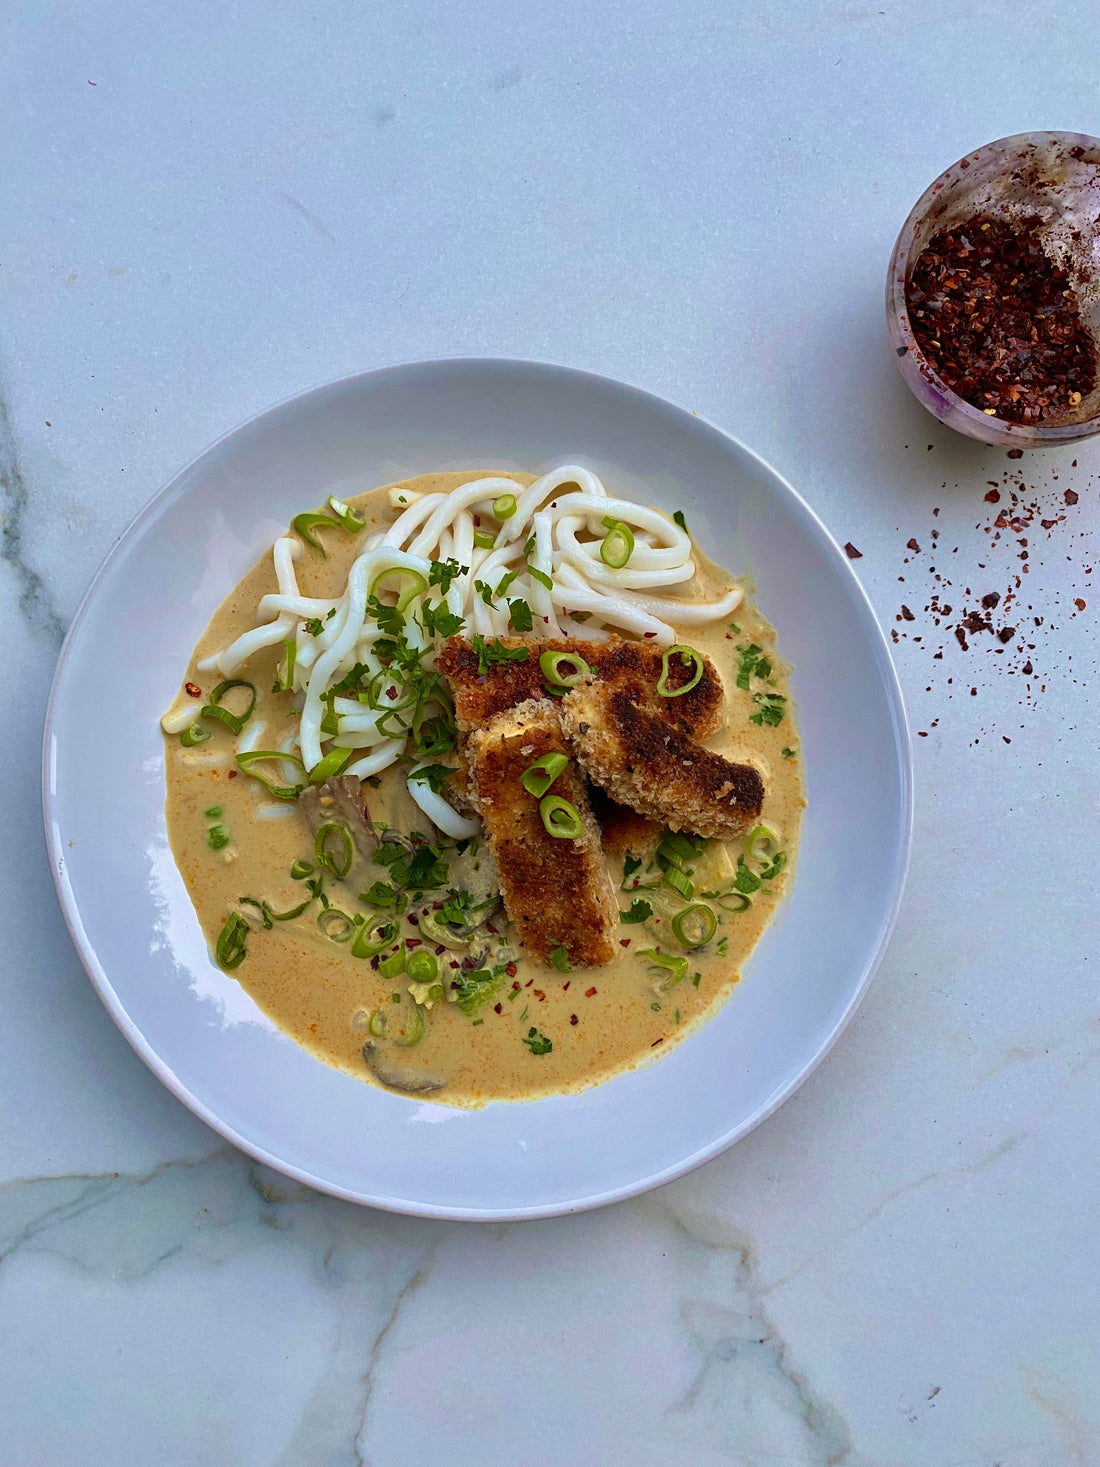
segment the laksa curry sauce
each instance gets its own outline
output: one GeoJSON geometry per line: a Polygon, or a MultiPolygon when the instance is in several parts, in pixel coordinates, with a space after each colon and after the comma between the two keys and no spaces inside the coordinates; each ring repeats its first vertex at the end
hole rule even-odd
{"type": "Polygon", "coordinates": [[[276,1024],[319,1059],[369,1083],[463,1108],[579,1090],[664,1053],[725,1003],[791,879],[804,796],[788,676],[770,628],[741,584],[696,548],[682,519],[614,498],[588,471],[568,467],[547,476],[430,474],[304,514],[228,595],[195,647],[165,727],[168,831],[173,852],[213,955],[276,1024]]]}

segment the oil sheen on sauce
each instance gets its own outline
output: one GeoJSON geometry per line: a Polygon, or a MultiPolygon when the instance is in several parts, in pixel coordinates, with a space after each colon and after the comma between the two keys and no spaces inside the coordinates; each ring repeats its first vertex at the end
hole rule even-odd
{"type": "MultiPolygon", "coordinates": [[[[646,926],[622,925],[619,957],[603,968],[562,974],[518,957],[517,970],[474,1023],[449,1001],[433,1005],[426,1036],[409,1049],[386,1046],[392,1065],[407,1077],[446,1081],[429,1099],[462,1107],[576,1091],[659,1057],[725,1003],[792,877],[803,799],[799,746],[787,684],[789,670],[774,654],[774,631],[753,606],[747,594],[733,621],[683,629],[682,640],[711,657],[725,685],[724,721],[708,747],[758,765],[767,784],[762,822],[777,833],[788,863],[742,913],[720,912],[716,937],[706,949],[689,954],[689,976],[668,990],[638,951],[658,944],[646,926]],[[737,688],[737,648],[754,642],[773,659],[773,689],[789,697],[783,719],[776,727],[752,725],[753,693],[737,688]],[[523,1040],[534,1029],[553,1043],[550,1052],[536,1054],[523,1040]]],[[[190,750],[166,735],[167,824],[173,853],[212,951],[229,913],[256,914],[238,905],[242,895],[268,901],[275,911],[291,910],[307,893],[289,874],[294,860],[313,856],[313,840],[297,810],[269,819],[276,803],[256,781],[234,771],[235,736],[214,722],[210,740],[190,750]],[[215,851],[207,843],[210,807],[217,807],[230,843],[215,851]]],[[[370,1013],[381,1010],[398,1025],[409,1004],[405,978],[389,980],[319,932],[315,905],[303,917],[263,930],[256,916],[247,939],[247,957],[232,975],[276,1024],[322,1061],[373,1084],[362,1054],[370,1013]]],[[[296,569],[304,596],[340,596],[360,538],[395,518],[385,486],[351,500],[368,523],[359,537],[328,534],[326,559],[307,548],[296,569]]],[[[196,663],[252,626],[259,597],[277,589],[269,552],[233,590],[215,614],[193,654],[183,679],[208,694],[218,677],[197,672],[196,663]]],[[[266,724],[259,747],[275,748],[293,727],[288,695],[271,693],[277,658],[274,650],[256,655],[241,672],[259,691],[253,719],[266,724]]],[[[371,818],[404,831],[431,829],[409,796],[397,765],[366,791],[371,818]]],[[[732,576],[705,558],[696,546],[695,596],[712,599],[735,582],[732,576]]],[[[429,474],[401,484],[419,492],[447,491],[480,475],[468,472],[429,474]]],[[[709,870],[731,872],[744,843],[708,843],[709,870]]],[[[330,891],[348,911],[362,910],[354,894],[330,891]]],[[[444,983],[458,953],[439,956],[444,983]]],[[[175,704],[202,705],[182,688],[175,704]]],[[[621,882],[621,857],[612,857],[614,884],[621,882]]],[[[620,908],[629,909],[632,894],[620,891],[620,908]]],[[[519,484],[532,483],[532,476],[512,474],[519,484]]],[[[666,939],[664,951],[680,950],[666,939]]]]}

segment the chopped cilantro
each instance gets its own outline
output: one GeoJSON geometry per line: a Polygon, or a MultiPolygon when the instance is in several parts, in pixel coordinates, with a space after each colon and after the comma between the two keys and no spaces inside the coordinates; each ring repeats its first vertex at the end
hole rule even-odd
{"type": "Polygon", "coordinates": [[[467,925],[470,920],[470,892],[463,890],[452,890],[441,906],[439,913],[442,920],[460,925],[467,925]]]}
{"type": "Polygon", "coordinates": [[[745,646],[737,646],[738,664],[737,687],[748,691],[751,677],[767,678],[773,669],[770,660],[762,654],[762,650],[755,642],[745,646]]]}
{"type": "Polygon", "coordinates": [[[444,638],[454,635],[464,626],[464,618],[451,612],[443,601],[436,606],[424,605],[421,612],[421,620],[425,631],[430,635],[435,635],[444,638]]]}
{"type": "Polygon", "coordinates": [[[390,907],[394,905],[397,895],[396,889],[387,883],[380,881],[375,881],[367,891],[359,894],[359,900],[370,905],[385,907],[390,907]]]}
{"type": "Polygon", "coordinates": [[[528,1047],[533,1055],[541,1055],[551,1052],[553,1047],[550,1039],[538,1032],[536,1028],[532,1027],[522,1041],[528,1047]]]}
{"type": "Polygon", "coordinates": [[[682,510],[676,510],[673,515],[674,522],[686,533],[688,533],[688,528],[684,514],[682,510]]]}
{"type": "Polygon", "coordinates": [[[530,566],[528,568],[531,578],[544,587],[549,590],[553,590],[553,582],[550,576],[536,567],[530,566]]]}
{"type": "Polygon", "coordinates": [[[521,598],[508,601],[510,625],[518,632],[523,634],[531,631],[533,626],[532,613],[528,602],[521,598]]]}
{"type": "Polygon", "coordinates": [[[549,957],[551,964],[559,971],[565,973],[572,971],[569,961],[567,951],[563,945],[559,944],[551,949],[549,957]]]}
{"type": "Polygon", "coordinates": [[[445,562],[435,561],[431,562],[429,573],[429,585],[433,586],[438,585],[442,596],[446,595],[454,579],[461,575],[468,573],[469,567],[460,565],[458,561],[452,558],[445,562]]]}
{"type": "Polygon", "coordinates": [[[796,758],[796,751],[792,748],[788,746],[783,748],[781,752],[784,759],[792,760],[796,758]]]}
{"type": "Polygon", "coordinates": [[[642,864],[641,859],[628,854],[624,861],[624,877],[629,877],[639,870],[642,864]]]}
{"type": "Polygon", "coordinates": [[[323,629],[323,624],[320,618],[316,618],[307,619],[304,623],[306,630],[315,637],[319,635],[323,629]]]}
{"type": "Polygon", "coordinates": [[[739,893],[746,895],[757,892],[761,885],[761,880],[745,863],[743,857],[739,857],[737,869],[734,881],[734,889],[739,893]]]}
{"type": "Polygon", "coordinates": [[[491,606],[493,601],[493,591],[491,586],[487,583],[479,579],[475,580],[475,588],[486,605],[491,606]]]}
{"type": "Polygon", "coordinates": [[[652,915],[652,907],[650,903],[640,898],[635,898],[626,912],[620,912],[620,920],[622,924],[632,925],[647,921],[652,915]]]}
{"type": "Polygon", "coordinates": [[[471,640],[471,644],[478,655],[478,675],[483,677],[492,665],[509,661],[527,661],[531,655],[529,647],[508,647],[497,641],[487,641],[481,634],[475,634],[471,640]]]}
{"type": "Polygon", "coordinates": [[[771,693],[755,693],[752,698],[759,705],[758,710],[749,717],[750,723],[759,726],[763,725],[776,726],[782,721],[784,714],[784,707],[786,700],[782,695],[771,693]]]}

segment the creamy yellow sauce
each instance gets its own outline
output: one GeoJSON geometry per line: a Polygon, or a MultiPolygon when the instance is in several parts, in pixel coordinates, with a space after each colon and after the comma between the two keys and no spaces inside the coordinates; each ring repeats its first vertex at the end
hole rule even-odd
{"type": "MultiPolygon", "coordinates": [[[[176,735],[166,735],[167,823],[172,850],[212,951],[230,913],[248,915],[247,956],[232,974],[279,1027],[323,1061],[366,1081],[377,1082],[364,1060],[363,1043],[373,1044],[375,1064],[414,1081],[444,1080],[430,1099],[463,1107],[579,1090],[665,1053],[726,1001],[791,879],[804,800],[799,746],[788,688],[788,669],[775,654],[775,636],[744,588],[746,598],[734,616],[736,633],[724,622],[684,629],[680,639],[711,657],[725,685],[724,722],[707,747],[760,768],[767,790],[761,820],[780,837],[787,865],[755,895],[747,912],[717,911],[719,927],[708,948],[689,954],[689,976],[672,987],[638,952],[659,945],[665,952],[680,952],[667,927],[621,926],[619,958],[603,968],[563,974],[526,960],[517,948],[517,969],[473,1023],[453,1002],[436,1002],[428,1014],[429,1032],[412,1047],[394,1045],[411,1012],[406,977],[389,980],[318,930],[316,902],[303,916],[262,929],[258,911],[238,905],[242,895],[268,902],[276,912],[291,910],[308,894],[289,872],[296,859],[313,859],[314,840],[298,810],[268,819],[279,806],[255,780],[235,771],[236,735],[214,721],[210,740],[186,750],[176,735]],[[788,697],[784,717],[776,727],[752,725],[753,695],[736,687],[737,647],[753,642],[773,658],[770,690],[788,697]],[[372,1011],[386,1014],[386,1037],[372,1041],[367,1025],[372,1011]],[[532,1029],[552,1043],[550,1052],[536,1054],[524,1041],[532,1029]],[[223,849],[211,850],[206,833],[216,823],[230,837],[223,849]]],[[[186,703],[198,710],[219,678],[195,666],[254,625],[258,600],[277,589],[270,552],[239,583],[218,609],[192,655],[174,708],[186,703]]],[[[303,595],[339,599],[362,538],[394,520],[386,486],[350,501],[367,520],[359,536],[325,531],[326,559],[307,547],[296,569],[303,595]]],[[[272,693],[278,651],[258,653],[239,674],[258,688],[253,719],[266,725],[256,747],[272,749],[295,727],[288,693],[272,693]]],[[[406,831],[431,829],[406,791],[401,765],[382,774],[379,789],[366,788],[371,818],[406,831]]],[[[700,890],[731,874],[745,842],[710,842],[695,879],[700,890]]],[[[696,549],[694,596],[710,600],[737,582],[696,549]]],[[[424,475],[400,486],[420,492],[447,491],[478,476],[468,472],[424,475]]],[[[368,912],[352,892],[329,880],[328,895],[343,910],[368,912]]],[[[447,951],[439,959],[444,981],[460,954],[447,951]]],[[[616,888],[622,881],[622,857],[609,860],[616,888]]],[[[629,908],[634,892],[619,891],[620,908],[629,908]]],[[[423,907],[446,893],[427,893],[423,907]]]]}

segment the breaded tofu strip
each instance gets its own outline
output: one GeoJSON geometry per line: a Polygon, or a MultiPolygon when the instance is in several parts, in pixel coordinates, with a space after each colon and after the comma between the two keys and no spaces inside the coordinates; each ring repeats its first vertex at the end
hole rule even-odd
{"type": "MultiPolygon", "coordinates": [[[[662,650],[643,642],[629,642],[615,637],[600,643],[576,638],[546,639],[535,641],[505,637],[494,640],[509,648],[526,647],[531,655],[526,659],[494,663],[480,676],[478,650],[465,638],[453,637],[445,642],[437,658],[437,668],[448,678],[454,695],[457,726],[463,733],[485,725],[491,717],[526,700],[548,698],[539,657],[546,652],[578,654],[606,680],[636,679],[651,690],[653,704],[664,720],[699,739],[705,739],[718,728],[724,687],[712,663],[704,658],[701,678],[690,691],[675,698],[657,698],[655,690],[662,671],[662,650]]],[[[689,681],[695,669],[676,656],[669,661],[668,683],[673,689],[689,681]]]]}
{"type": "Polygon", "coordinates": [[[601,847],[600,834],[589,805],[585,780],[574,759],[555,781],[551,792],[572,803],[581,818],[582,834],[576,839],[552,837],[544,827],[538,801],[520,782],[521,775],[537,759],[548,753],[569,754],[555,707],[542,699],[530,700],[493,717],[485,728],[472,732],[467,743],[472,791],[499,874],[503,902],[526,950],[534,958],[549,963],[552,949],[563,946],[572,968],[595,967],[609,962],[617,951],[611,936],[618,931],[619,912],[601,847]]]}
{"type": "Polygon", "coordinates": [[[606,792],[595,785],[590,785],[589,792],[591,807],[601,833],[604,850],[615,854],[643,859],[652,856],[664,833],[663,826],[632,809],[613,800],[606,792]]]}
{"type": "Polygon", "coordinates": [[[650,710],[645,686],[628,680],[607,682],[597,677],[586,680],[564,697],[559,708],[562,727],[570,745],[592,781],[606,790],[612,798],[675,830],[684,830],[708,837],[731,837],[742,833],[759,818],[765,791],[762,777],[752,765],[735,763],[709,750],[650,710]]]}

